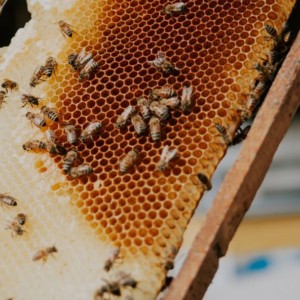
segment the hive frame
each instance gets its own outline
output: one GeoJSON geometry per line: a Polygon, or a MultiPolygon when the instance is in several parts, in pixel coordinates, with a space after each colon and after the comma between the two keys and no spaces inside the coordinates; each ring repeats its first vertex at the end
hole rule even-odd
{"type": "Polygon", "coordinates": [[[267,95],[262,106],[253,123],[252,129],[242,147],[237,159],[225,178],[220,188],[203,226],[196,236],[182,269],[171,285],[164,300],[195,299],[202,299],[218,268],[220,258],[226,254],[229,244],[245,214],[249,208],[262,181],[271,164],[273,157],[291,122],[300,104],[300,35],[299,33],[267,95]]]}

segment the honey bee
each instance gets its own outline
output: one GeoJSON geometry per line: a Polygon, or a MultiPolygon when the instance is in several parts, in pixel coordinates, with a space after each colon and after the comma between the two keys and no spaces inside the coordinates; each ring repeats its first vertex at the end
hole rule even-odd
{"type": "Polygon", "coordinates": [[[73,149],[69,150],[63,160],[63,171],[66,173],[68,173],[74,165],[75,162],[78,158],[78,154],[77,150],[73,149]]]}
{"type": "Polygon", "coordinates": [[[138,136],[142,134],[147,130],[147,126],[143,119],[138,113],[133,113],[131,117],[131,121],[135,130],[138,136]]]}
{"type": "Polygon", "coordinates": [[[169,152],[169,147],[167,144],[163,149],[161,155],[160,160],[158,163],[157,167],[159,171],[163,171],[169,168],[170,161],[176,158],[177,156],[177,151],[178,150],[174,149],[170,151],[169,152]]]}
{"type": "Polygon", "coordinates": [[[280,49],[283,51],[285,51],[290,40],[291,34],[291,32],[286,30],[288,30],[288,27],[286,23],[285,23],[280,34],[277,31],[273,26],[267,24],[266,26],[265,24],[265,29],[269,35],[271,39],[275,42],[275,48],[280,49]]]}
{"type": "Polygon", "coordinates": [[[49,129],[45,132],[45,134],[46,138],[49,143],[56,143],[57,139],[57,138],[53,130],[49,129]]]}
{"type": "Polygon", "coordinates": [[[42,151],[47,149],[47,144],[39,140],[31,140],[33,141],[29,141],[23,144],[23,149],[27,151],[32,151],[37,152],[42,151]]]}
{"type": "Polygon", "coordinates": [[[119,271],[117,275],[117,280],[118,284],[122,287],[130,287],[135,288],[137,285],[137,281],[134,279],[128,274],[122,271],[119,271]]]}
{"type": "Polygon", "coordinates": [[[12,230],[12,231],[15,235],[19,236],[23,235],[26,231],[22,229],[21,225],[15,220],[14,220],[10,222],[5,229],[7,229],[12,230]]]}
{"type": "Polygon", "coordinates": [[[169,118],[169,110],[167,106],[158,102],[159,101],[153,101],[152,103],[151,101],[150,108],[151,112],[155,114],[160,120],[165,120],[169,118]]]}
{"type": "Polygon", "coordinates": [[[149,106],[149,102],[146,98],[142,97],[141,96],[138,100],[137,104],[139,108],[140,112],[142,116],[145,120],[149,119],[151,116],[151,112],[149,106]]]}
{"type": "Polygon", "coordinates": [[[17,202],[16,198],[15,198],[11,196],[6,194],[0,193],[0,205],[13,206],[17,206],[17,202]]]}
{"type": "Polygon", "coordinates": [[[250,131],[251,125],[250,125],[246,126],[246,127],[242,129],[241,127],[239,128],[238,128],[237,132],[233,138],[231,144],[231,145],[235,145],[241,142],[246,138],[249,131],[250,131]]]}
{"type": "Polygon", "coordinates": [[[66,124],[64,127],[64,129],[66,133],[67,137],[67,141],[71,144],[75,144],[77,142],[77,138],[76,129],[74,125],[70,124],[66,124]]]}
{"type": "Polygon", "coordinates": [[[181,108],[184,113],[189,112],[190,112],[192,104],[192,95],[193,89],[191,85],[190,87],[184,86],[183,89],[181,99],[181,108]]]}
{"type": "Polygon", "coordinates": [[[52,57],[48,57],[46,61],[46,63],[44,67],[44,74],[48,77],[50,77],[54,72],[55,74],[55,71],[58,65],[56,60],[52,57]]]}
{"type": "Polygon", "coordinates": [[[44,249],[42,249],[36,252],[33,257],[33,261],[43,260],[41,261],[46,262],[49,255],[53,255],[53,254],[58,252],[57,248],[54,246],[50,247],[48,247],[44,249]]]}
{"type": "Polygon", "coordinates": [[[123,174],[127,173],[129,169],[133,167],[137,162],[139,154],[138,150],[134,149],[134,150],[128,152],[128,154],[121,160],[120,165],[120,170],[122,174],[123,174]]]}
{"type": "Polygon", "coordinates": [[[199,173],[198,172],[197,177],[204,188],[206,190],[211,190],[212,186],[210,181],[207,176],[203,173],[199,173]]]}
{"type": "Polygon", "coordinates": [[[85,65],[93,58],[93,54],[91,53],[86,53],[85,49],[83,48],[80,52],[79,54],[73,53],[71,53],[68,57],[68,62],[72,67],[76,72],[79,68],[80,68],[85,65]]]}
{"type": "Polygon", "coordinates": [[[177,109],[180,104],[180,100],[178,96],[173,96],[175,97],[165,98],[161,99],[159,102],[159,103],[168,107],[171,109],[177,109]]]}
{"type": "Polygon", "coordinates": [[[22,107],[24,107],[28,104],[32,107],[34,106],[32,105],[38,106],[39,104],[39,99],[41,99],[30,94],[23,94],[21,97],[21,102],[23,103],[22,107]]]}
{"type": "Polygon", "coordinates": [[[90,59],[86,64],[81,71],[79,75],[79,80],[82,81],[84,79],[89,79],[91,73],[96,72],[99,67],[100,67],[99,63],[95,62],[94,59],[90,59]]]}
{"type": "Polygon", "coordinates": [[[157,89],[153,89],[150,94],[150,97],[152,101],[158,101],[164,98],[169,98],[177,96],[175,91],[169,86],[164,86],[164,87],[157,89]]]}
{"type": "Polygon", "coordinates": [[[71,28],[71,25],[67,23],[62,20],[61,19],[58,23],[58,24],[60,28],[60,30],[64,36],[71,37],[72,37],[74,32],[71,28]]]}
{"type": "Polygon", "coordinates": [[[264,65],[265,64],[263,64],[258,63],[254,65],[254,69],[258,71],[259,75],[259,81],[267,82],[268,81],[272,81],[274,77],[274,74],[276,67],[277,66],[271,65],[268,63],[264,65]]]}
{"type": "Polygon", "coordinates": [[[4,79],[4,81],[1,86],[1,87],[5,89],[5,90],[7,94],[8,90],[9,88],[12,92],[13,89],[17,89],[18,86],[17,83],[8,79],[4,79]]]}
{"type": "Polygon", "coordinates": [[[72,178],[76,178],[87,175],[93,173],[93,169],[88,165],[87,164],[83,164],[77,167],[72,167],[69,172],[69,173],[72,178]]]}
{"type": "Polygon", "coordinates": [[[116,127],[119,128],[124,128],[127,122],[136,111],[135,110],[130,104],[122,113],[117,119],[116,123],[116,127]]]}
{"type": "Polygon", "coordinates": [[[15,217],[15,221],[17,221],[19,225],[23,226],[26,222],[27,217],[26,214],[22,213],[20,213],[15,217]]]}
{"type": "Polygon", "coordinates": [[[230,145],[232,141],[232,137],[229,134],[229,133],[226,128],[222,125],[217,123],[216,125],[215,123],[215,126],[218,131],[222,137],[226,145],[230,145]]]}
{"type": "Polygon", "coordinates": [[[53,109],[46,106],[42,106],[41,109],[41,113],[49,119],[54,122],[59,122],[59,117],[57,112],[53,109]]]}
{"type": "Polygon", "coordinates": [[[108,272],[109,271],[110,271],[113,265],[118,258],[120,253],[120,248],[114,248],[107,260],[105,261],[104,266],[104,270],[108,272]]]}
{"type": "Polygon", "coordinates": [[[45,73],[45,67],[43,66],[41,66],[39,67],[35,70],[33,75],[32,76],[30,80],[30,86],[33,87],[34,87],[40,83],[42,83],[40,82],[45,80],[42,78],[45,73]]]}
{"type": "Polygon", "coordinates": [[[39,114],[35,114],[30,112],[27,112],[25,116],[26,116],[27,119],[31,121],[31,123],[35,125],[37,127],[42,128],[40,127],[45,127],[46,125],[45,119],[40,115],[39,114]]]}
{"type": "Polygon", "coordinates": [[[46,145],[48,152],[53,155],[59,154],[60,155],[65,155],[67,152],[66,148],[59,144],[58,144],[51,142],[47,142],[46,145]]]}
{"type": "Polygon", "coordinates": [[[260,80],[254,89],[249,95],[247,99],[246,106],[244,110],[242,110],[241,114],[241,118],[243,122],[244,121],[250,118],[251,118],[253,112],[258,105],[261,97],[266,88],[266,82],[260,80]]]}
{"type": "Polygon", "coordinates": [[[89,140],[92,141],[93,139],[93,135],[99,134],[102,126],[101,123],[97,122],[92,122],[94,123],[90,123],[82,132],[80,136],[80,140],[84,143],[88,142],[89,140]]]}
{"type": "Polygon", "coordinates": [[[168,4],[163,8],[162,12],[170,16],[172,16],[185,13],[187,9],[186,8],[186,4],[183,2],[179,2],[172,4],[168,4]]]}
{"type": "Polygon", "coordinates": [[[154,66],[156,67],[158,71],[162,72],[164,75],[175,74],[179,71],[179,70],[170,63],[166,58],[164,53],[160,51],[159,51],[155,59],[151,61],[148,61],[149,64],[154,66]]]}
{"type": "Polygon", "coordinates": [[[99,300],[104,298],[101,297],[103,297],[105,293],[111,294],[116,296],[120,296],[121,295],[121,291],[119,283],[116,281],[108,281],[104,279],[103,279],[105,282],[105,284],[96,291],[94,296],[94,300],[99,300]]]}
{"type": "Polygon", "coordinates": [[[159,142],[161,138],[161,132],[160,119],[154,116],[152,116],[149,122],[150,132],[151,137],[154,142],[159,142]]]}
{"type": "Polygon", "coordinates": [[[0,109],[2,107],[3,103],[6,103],[6,101],[4,100],[7,96],[5,92],[4,91],[0,91],[0,109]]]}

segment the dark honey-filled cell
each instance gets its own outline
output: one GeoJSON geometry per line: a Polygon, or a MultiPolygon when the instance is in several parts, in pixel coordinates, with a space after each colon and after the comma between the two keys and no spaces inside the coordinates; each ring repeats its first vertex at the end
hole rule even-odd
{"type": "MultiPolygon", "coordinates": [[[[77,17],[72,22],[76,35],[67,41],[63,53],[80,52],[83,47],[94,55],[94,59],[100,64],[99,70],[88,79],[81,82],[66,60],[59,60],[60,67],[55,78],[48,87],[49,98],[57,98],[56,106],[62,117],[62,122],[75,125],[79,134],[90,122],[97,121],[102,124],[101,132],[90,143],[84,144],[79,141],[73,146],[78,150],[82,162],[93,166],[94,174],[79,179],[65,178],[78,196],[76,206],[99,234],[108,235],[115,243],[136,253],[138,248],[148,249],[167,248],[170,243],[177,247],[182,239],[182,234],[203,192],[201,185],[195,185],[191,178],[202,170],[210,178],[227,146],[223,143],[214,127],[217,122],[235,130],[241,122],[237,110],[250,91],[252,82],[259,76],[253,68],[272,47],[272,41],[266,38],[265,24],[273,25],[279,32],[287,15],[280,9],[284,4],[279,0],[208,1],[202,0],[188,1],[186,13],[171,16],[163,13],[162,9],[168,1],[110,1],[96,1],[92,6],[82,1],[69,14],[77,17]],[[138,97],[148,97],[150,90],[167,85],[172,86],[180,96],[184,86],[193,86],[193,104],[190,112],[173,111],[170,119],[164,122],[161,142],[152,143],[148,132],[141,136],[137,136],[131,123],[121,130],[115,127],[116,119],[128,105],[136,106],[138,97]],[[170,168],[163,172],[156,170],[162,149],[167,145],[178,150],[178,158],[170,164],[170,168]],[[165,56],[179,71],[173,74],[164,74],[148,62],[156,58],[158,52],[162,52],[165,56]],[[126,174],[120,174],[119,161],[134,148],[140,150],[140,158],[135,166],[126,174]],[[87,17],[91,27],[83,26],[87,17]]],[[[52,124],[52,127],[65,147],[70,148],[61,125],[52,124]]],[[[293,1],[285,1],[286,11],[291,9],[293,1]]],[[[62,168],[61,159],[53,158],[58,168],[62,168]]]]}

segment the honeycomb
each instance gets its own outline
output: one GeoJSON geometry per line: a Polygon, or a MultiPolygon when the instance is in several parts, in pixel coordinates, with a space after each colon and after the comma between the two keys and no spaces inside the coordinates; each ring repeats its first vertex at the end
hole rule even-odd
{"type": "MultiPolygon", "coordinates": [[[[67,4],[69,9],[65,11],[59,2],[43,4],[32,0],[33,19],[25,26],[25,35],[19,32],[4,57],[1,69],[4,78],[11,78],[20,84],[19,92],[9,92],[7,104],[0,112],[3,119],[1,161],[5,166],[0,185],[2,191],[11,193],[20,200],[20,210],[28,215],[27,234],[12,240],[8,232],[3,231],[4,248],[6,263],[1,271],[7,281],[0,288],[5,296],[20,299],[61,299],[91,299],[104,278],[111,279],[100,267],[115,246],[121,249],[120,258],[115,268],[127,271],[138,280],[138,289],[122,289],[122,296],[133,294],[135,299],[154,299],[164,281],[166,263],[173,259],[182,242],[184,232],[205,189],[194,177],[203,172],[209,179],[228,148],[215,126],[221,123],[232,137],[242,122],[238,110],[244,105],[259,74],[253,67],[255,63],[262,63],[273,45],[264,28],[267,23],[280,31],[294,4],[295,0],[211,0],[187,1],[185,13],[171,16],[161,12],[169,1],[136,1],[112,0],[92,1],[74,0],[67,4]],[[31,127],[24,116],[27,111],[38,112],[36,108],[21,108],[17,106],[22,88],[28,91],[30,78],[36,68],[50,56],[57,58],[58,68],[54,76],[29,91],[42,99],[39,109],[44,105],[55,107],[60,115],[61,123],[48,122],[48,127],[54,131],[60,143],[68,149],[76,148],[83,162],[93,168],[93,174],[74,179],[62,171],[63,156],[44,153],[26,153],[20,146],[29,139],[44,139],[43,130],[31,127]],[[153,89],[169,85],[180,95],[184,86],[193,86],[193,105],[190,112],[173,110],[169,119],[164,123],[161,141],[154,143],[148,133],[137,136],[131,124],[120,130],[115,126],[116,120],[128,105],[136,107],[139,97],[147,97],[153,89]],[[101,67],[87,79],[80,81],[78,75],[68,63],[68,54],[80,52],[83,48],[94,55],[94,59],[101,67]],[[72,147],[67,141],[63,124],[74,124],[80,133],[90,122],[101,122],[101,133],[90,143],[79,142],[72,147]],[[138,149],[141,159],[127,174],[120,174],[119,162],[130,150],[138,149]],[[165,172],[156,169],[165,145],[177,150],[178,157],[165,172]],[[54,245],[59,249],[55,259],[50,257],[45,265],[33,263],[31,257],[37,250],[54,245]],[[179,72],[165,74],[149,63],[154,60],[161,51],[179,72]],[[61,19],[70,24],[74,33],[71,38],[63,37],[56,23],[61,19]],[[24,280],[29,274],[33,285],[29,291],[24,280]],[[10,54],[14,58],[7,64],[10,54]],[[12,273],[9,266],[18,271],[12,273]],[[14,288],[17,279],[18,289],[14,288]]],[[[17,210],[8,209],[2,212],[6,219],[12,219],[17,210]]]]}

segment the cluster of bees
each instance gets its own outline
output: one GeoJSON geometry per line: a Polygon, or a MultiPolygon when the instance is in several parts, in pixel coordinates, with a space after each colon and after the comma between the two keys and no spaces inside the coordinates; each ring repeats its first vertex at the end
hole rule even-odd
{"type": "MultiPolygon", "coordinates": [[[[252,90],[248,96],[246,102],[243,106],[243,108],[238,110],[242,122],[246,121],[253,117],[260,104],[260,100],[273,80],[279,65],[285,57],[291,42],[291,34],[286,23],[285,23],[280,34],[272,25],[265,25],[265,29],[268,35],[264,38],[273,40],[273,48],[267,55],[263,62],[254,64],[254,69],[258,72],[258,76],[251,86],[252,90]]],[[[251,126],[249,125],[244,128],[239,128],[233,137],[222,124],[215,124],[216,129],[222,137],[226,146],[237,144],[246,138],[251,126]]]]}
{"type": "MultiPolygon", "coordinates": [[[[5,229],[10,230],[12,231],[12,235],[15,236],[22,236],[27,231],[23,229],[27,221],[27,215],[23,213],[19,213],[10,221],[5,229]]],[[[42,260],[45,262],[47,259],[48,255],[52,254],[58,250],[53,246],[52,247],[48,247],[44,249],[42,249],[35,253],[33,257],[33,261],[42,260]]],[[[2,206],[13,207],[17,206],[18,202],[16,198],[10,195],[6,194],[0,193],[0,205],[2,206]]]]}
{"type": "MultiPolygon", "coordinates": [[[[192,104],[192,94],[193,88],[190,86],[183,86],[182,95],[180,98],[170,86],[166,86],[161,88],[152,90],[148,99],[144,97],[139,97],[137,104],[139,112],[130,104],[117,119],[116,123],[116,127],[120,129],[125,127],[130,120],[138,136],[147,132],[147,122],[149,122],[149,130],[151,139],[155,142],[161,141],[162,133],[162,126],[166,120],[170,117],[170,110],[174,110],[180,107],[181,110],[186,113],[190,112],[192,104]]],[[[127,173],[129,169],[133,167],[137,163],[139,156],[138,150],[134,149],[127,154],[120,162],[120,170],[122,174],[127,173]]],[[[167,144],[163,149],[160,160],[157,166],[158,170],[163,171],[167,169],[170,161],[176,158],[177,154],[176,148],[170,151],[167,144]]]]}

